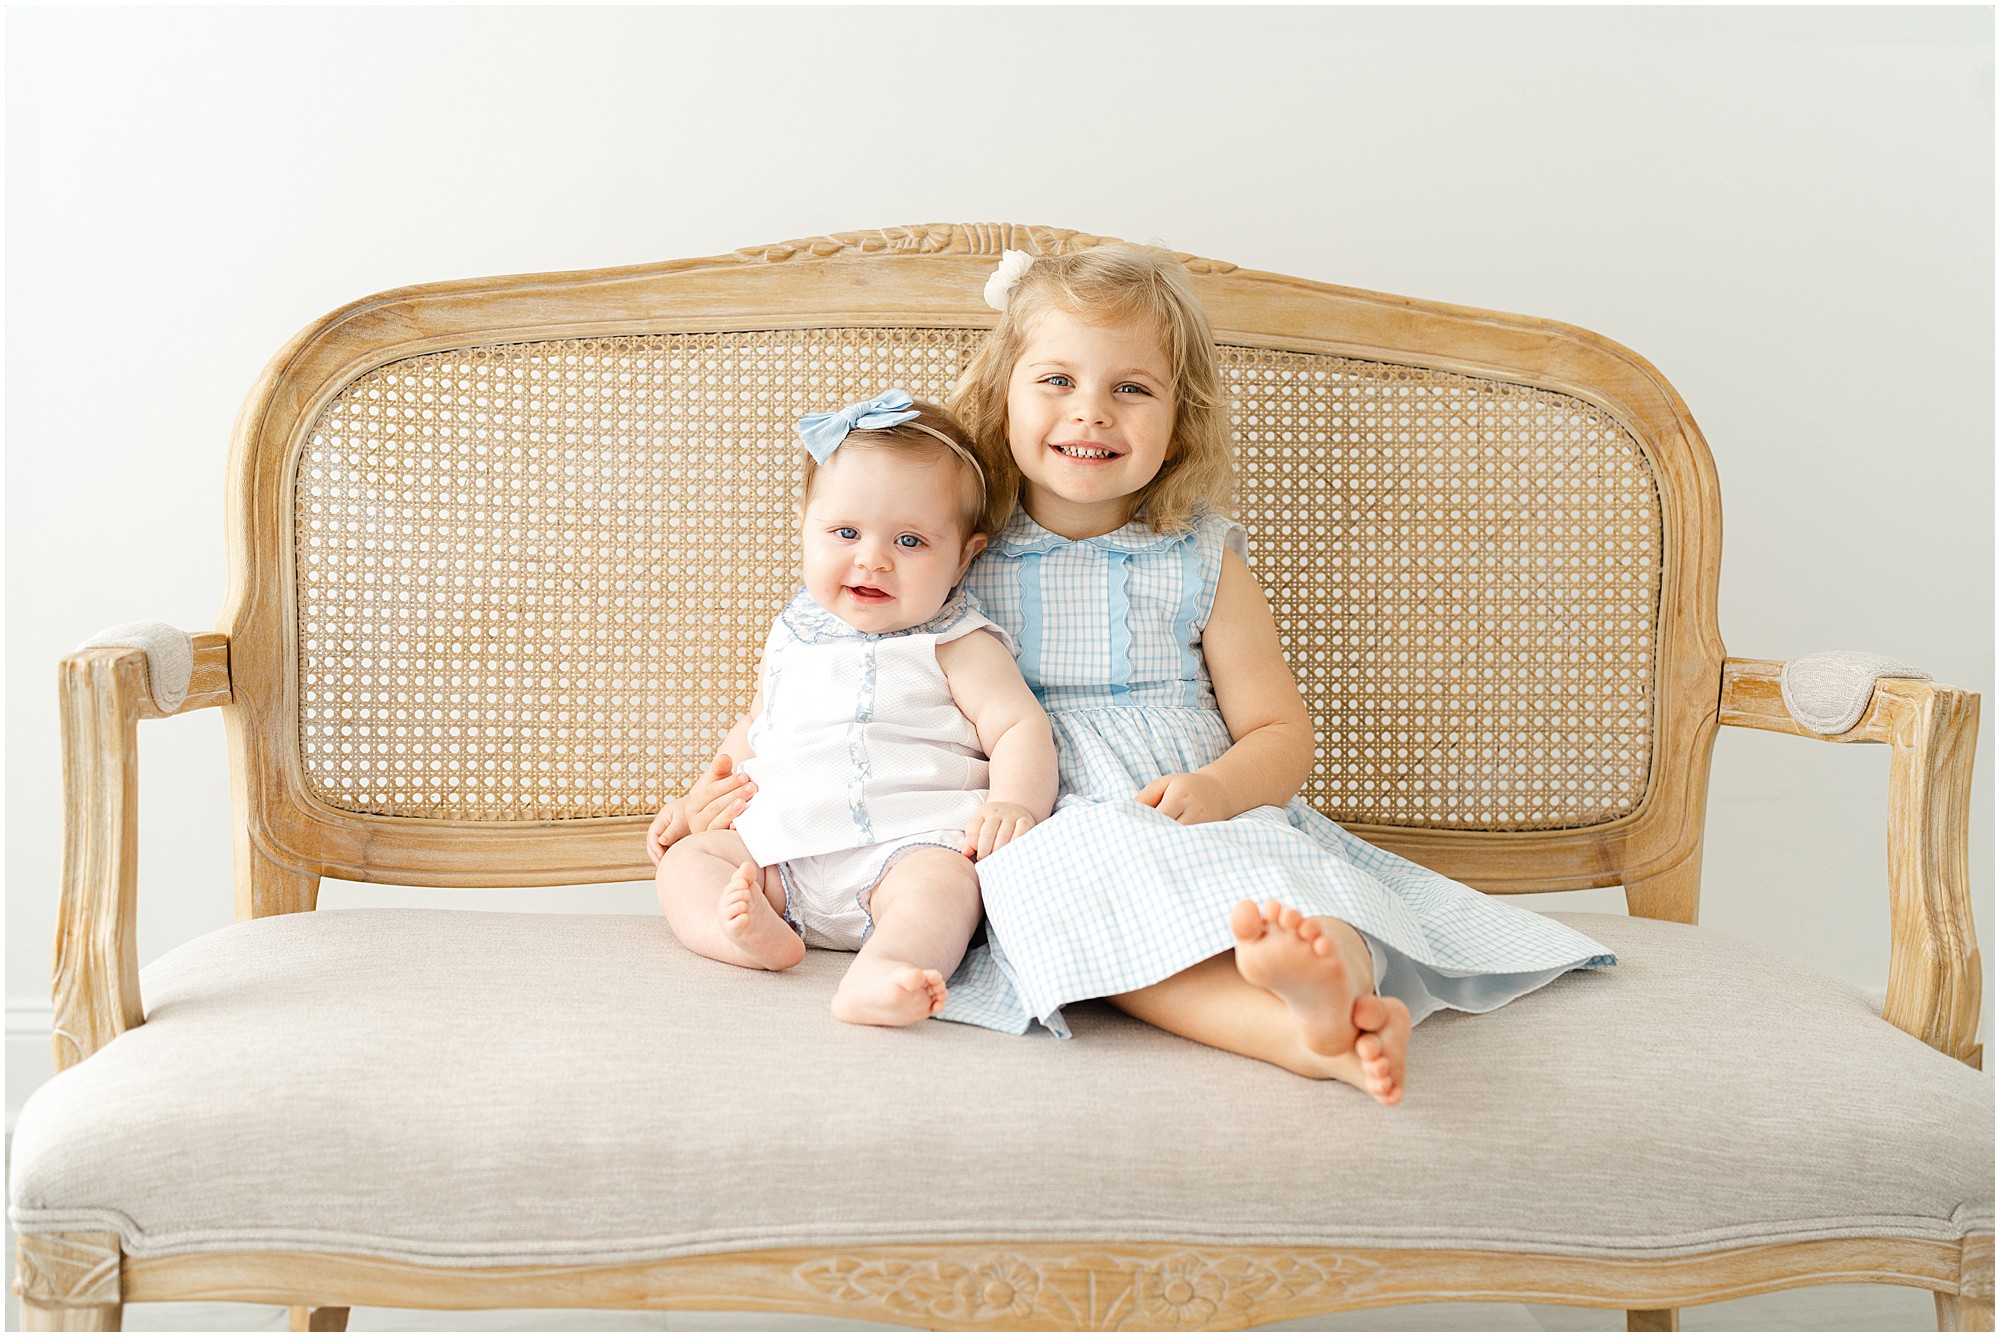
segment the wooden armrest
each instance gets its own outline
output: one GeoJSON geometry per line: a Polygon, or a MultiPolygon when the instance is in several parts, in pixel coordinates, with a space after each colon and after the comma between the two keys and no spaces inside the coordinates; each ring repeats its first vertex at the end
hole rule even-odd
{"type": "Polygon", "coordinates": [[[1982,973],[1969,889],[1967,848],[1970,795],[1980,700],[1974,692],[1921,679],[1879,679],[1863,717],[1844,734],[1822,736],[1795,722],[1781,699],[1779,661],[1725,659],[1718,716],[1721,724],[1764,729],[1834,742],[1879,742],[1891,746],[1888,828],[1888,866],[1891,907],[1892,956],[1884,1016],[1888,1021],[1945,1053],[1980,1067],[1981,1047],[1975,1043],[1981,1000],[1982,973]]]}
{"type": "Polygon", "coordinates": [[[145,652],[133,647],[96,647],[72,652],[60,664],[65,828],[63,878],[54,952],[53,989],[55,1067],[60,1071],[92,1053],[120,1033],[143,1022],[136,955],[137,721],[231,702],[227,636],[218,633],[193,634],[193,672],[187,695],[177,711],[161,711],[149,691],[145,652]]]}

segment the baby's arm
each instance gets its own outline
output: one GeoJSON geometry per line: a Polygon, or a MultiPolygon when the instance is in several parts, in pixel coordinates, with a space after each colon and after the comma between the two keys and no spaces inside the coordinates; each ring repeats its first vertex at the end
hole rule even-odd
{"type": "Polygon", "coordinates": [[[1262,805],[1284,806],[1298,791],[1312,769],[1315,745],[1311,721],[1285,658],[1265,596],[1245,563],[1233,552],[1226,551],[1202,646],[1217,702],[1234,743],[1222,757],[1195,772],[1159,777],[1136,798],[1185,824],[1225,819],[1262,805]]]}
{"type": "Polygon", "coordinates": [[[760,686],[747,711],[728,732],[715,757],[684,796],[668,801],[654,818],[648,831],[647,848],[650,860],[657,866],[666,848],[685,836],[718,827],[729,827],[754,795],[756,784],[739,769],[753,754],[747,740],[748,730],[762,710],[760,686]]]}
{"type": "Polygon", "coordinates": [[[958,709],[971,721],[989,761],[989,800],[967,824],[965,855],[984,858],[1050,815],[1056,795],[1058,774],[1054,741],[1047,718],[1024,680],[1010,652],[997,636],[975,631],[937,647],[937,656],[958,709]]]}

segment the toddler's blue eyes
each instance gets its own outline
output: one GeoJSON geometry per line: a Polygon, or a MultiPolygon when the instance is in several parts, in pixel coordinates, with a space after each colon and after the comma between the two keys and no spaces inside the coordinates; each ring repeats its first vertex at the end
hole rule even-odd
{"type": "Polygon", "coordinates": [[[852,540],[858,538],[858,531],[851,527],[839,527],[834,531],[837,537],[848,540],[852,540]]]}
{"type": "Polygon", "coordinates": [[[901,535],[896,541],[898,545],[907,548],[913,548],[922,546],[922,540],[914,535],[901,535]]]}

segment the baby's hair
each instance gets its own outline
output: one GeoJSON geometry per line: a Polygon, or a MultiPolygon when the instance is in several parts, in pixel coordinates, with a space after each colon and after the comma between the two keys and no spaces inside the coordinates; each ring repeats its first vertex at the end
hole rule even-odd
{"type": "MultiPolygon", "coordinates": [[[[1012,495],[1003,497],[992,484],[979,453],[969,444],[970,436],[955,418],[936,403],[912,396],[910,407],[917,410],[918,417],[889,428],[850,431],[837,449],[880,448],[905,456],[947,456],[953,460],[961,483],[961,518],[967,527],[967,535],[995,533],[1012,509],[1012,495]]],[[[805,460],[800,507],[809,504],[819,467],[809,454],[805,460]]]]}
{"type": "Polygon", "coordinates": [[[1036,320],[1053,309],[1093,322],[1146,322],[1159,331],[1168,356],[1175,410],[1173,432],[1161,470],[1139,494],[1135,510],[1156,532],[1183,532],[1201,510],[1227,511],[1234,488],[1228,405],[1222,391],[1218,357],[1212,331],[1184,266],[1170,251],[1118,242],[1061,255],[1037,257],[1023,275],[999,321],[962,372],[949,403],[968,428],[1002,504],[1002,521],[1018,500],[1022,482],[1008,443],[1007,386],[1036,320]]]}

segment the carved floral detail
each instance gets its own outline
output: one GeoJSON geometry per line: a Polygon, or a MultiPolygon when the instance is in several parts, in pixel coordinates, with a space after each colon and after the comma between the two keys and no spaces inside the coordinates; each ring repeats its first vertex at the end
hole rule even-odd
{"type": "Polygon", "coordinates": [[[18,1293],[39,1303],[67,1307],[94,1307],[118,1305],[121,1300],[120,1268],[121,1256],[120,1238],[115,1232],[76,1232],[41,1235],[23,1234],[17,1240],[18,1293]]]}
{"type": "MultiPolygon", "coordinates": [[[[744,261],[782,262],[797,259],[823,258],[851,250],[866,253],[954,254],[997,257],[1010,248],[1038,255],[1061,254],[1116,240],[1066,229],[1010,224],[929,224],[823,236],[740,249],[735,254],[744,261]]],[[[1236,265],[1175,252],[1192,273],[1225,273],[1236,269],[1236,265]]]]}
{"type": "Polygon", "coordinates": [[[794,1278],[817,1298],[906,1321],[1001,1327],[1051,1327],[1088,1330],[1240,1326],[1282,1316],[1272,1307],[1303,1299],[1326,1302],[1329,1308],[1381,1276],[1378,1265],[1332,1253],[1309,1253],[1265,1261],[1242,1255],[1188,1250],[1161,1257],[1099,1253],[1040,1260],[1013,1253],[970,1258],[948,1256],[907,1260],[820,1259],[796,1269],[794,1278]]]}

